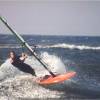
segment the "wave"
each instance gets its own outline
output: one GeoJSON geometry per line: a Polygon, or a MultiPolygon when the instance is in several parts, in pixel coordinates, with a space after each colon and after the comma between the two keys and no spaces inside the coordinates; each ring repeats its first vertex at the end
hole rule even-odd
{"type": "Polygon", "coordinates": [[[16,45],[0,45],[1,50],[3,47],[4,49],[9,48],[13,48],[11,49],[16,48],[22,48],[22,46],[16,45]]]}
{"type": "MultiPolygon", "coordinates": [[[[59,48],[70,49],[73,50],[71,49],[85,50],[100,50],[100,46],[95,46],[81,45],[70,44],[62,43],[57,43],[59,44],[45,45],[36,45],[36,49],[37,48],[59,48]]],[[[12,44],[8,44],[6,45],[0,45],[0,48],[22,48],[22,46],[16,45],[18,44],[14,45],[12,44]]],[[[34,46],[32,46],[30,47],[35,48],[34,46]]]]}
{"type": "Polygon", "coordinates": [[[70,44],[62,43],[60,44],[48,45],[44,46],[42,45],[38,45],[39,48],[61,48],[72,49],[85,50],[100,50],[100,46],[94,47],[96,46],[90,46],[84,45],[80,45],[70,44]]]}

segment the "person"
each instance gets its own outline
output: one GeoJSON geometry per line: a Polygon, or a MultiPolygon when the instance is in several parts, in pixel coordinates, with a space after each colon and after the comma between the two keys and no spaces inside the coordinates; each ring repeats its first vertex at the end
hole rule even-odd
{"type": "Polygon", "coordinates": [[[14,51],[10,51],[9,54],[9,59],[10,63],[20,70],[24,72],[29,73],[35,76],[36,76],[34,69],[30,66],[22,61],[24,59],[20,60],[20,59],[16,54],[14,51]]]}

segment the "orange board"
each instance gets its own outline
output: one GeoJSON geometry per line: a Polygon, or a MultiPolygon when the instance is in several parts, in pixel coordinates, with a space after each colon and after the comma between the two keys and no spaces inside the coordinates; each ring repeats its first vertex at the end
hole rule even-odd
{"type": "Polygon", "coordinates": [[[64,74],[61,74],[57,75],[54,77],[50,75],[47,75],[41,79],[38,79],[36,82],[42,85],[56,84],[57,83],[62,82],[71,78],[75,76],[76,74],[76,72],[72,71],[70,71],[64,74]]]}

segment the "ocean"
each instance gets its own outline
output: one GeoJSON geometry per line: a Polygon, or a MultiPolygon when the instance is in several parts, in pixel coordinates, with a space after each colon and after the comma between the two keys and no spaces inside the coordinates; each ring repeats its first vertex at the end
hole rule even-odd
{"type": "MultiPolygon", "coordinates": [[[[61,69],[65,67],[66,72],[69,71],[74,71],[77,73],[75,77],[74,77],[68,81],[65,82],[66,86],[63,91],[65,91],[67,96],[67,97],[71,99],[71,95],[68,94],[73,94],[74,96],[74,98],[72,97],[73,100],[85,98],[86,99],[100,99],[100,37],[92,36],[58,36],[34,35],[22,35],[22,36],[36,52],[39,55],[48,56],[47,60],[49,60],[49,56],[54,61],[50,61],[52,62],[57,61],[55,60],[60,59],[60,63],[59,60],[56,64],[56,68],[57,66],[60,70],[61,69]]],[[[27,50],[26,48],[22,47],[13,35],[0,35],[0,62],[1,64],[6,60],[8,56],[8,52],[11,50],[14,50],[19,56],[23,51],[26,52],[30,55],[31,55],[27,50]]],[[[61,88],[60,86],[59,88],[61,88]]]]}

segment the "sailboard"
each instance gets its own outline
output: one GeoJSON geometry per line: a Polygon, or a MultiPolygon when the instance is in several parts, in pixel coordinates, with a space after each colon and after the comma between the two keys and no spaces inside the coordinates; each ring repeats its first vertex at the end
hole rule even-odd
{"type": "Polygon", "coordinates": [[[61,74],[57,75],[54,77],[50,76],[52,75],[47,75],[42,78],[38,79],[37,80],[36,82],[42,85],[47,85],[60,83],[64,81],[74,77],[76,74],[76,72],[72,71],[70,71],[64,74],[61,74]]]}
{"type": "Polygon", "coordinates": [[[35,58],[35,60],[36,58],[38,62],[48,71],[50,75],[47,77],[43,77],[42,79],[38,79],[35,81],[39,84],[52,84],[61,82],[69,79],[75,76],[76,72],[67,72],[69,73],[55,75],[48,67],[44,61],[38,57],[38,55],[30,46],[16,31],[12,29],[5,19],[1,16],[0,15],[0,19],[11,32],[12,34],[16,36],[16,37],[20,42],[20,44],[27,48],[30,52],[35,58]]]}

